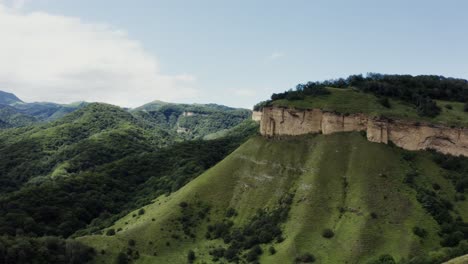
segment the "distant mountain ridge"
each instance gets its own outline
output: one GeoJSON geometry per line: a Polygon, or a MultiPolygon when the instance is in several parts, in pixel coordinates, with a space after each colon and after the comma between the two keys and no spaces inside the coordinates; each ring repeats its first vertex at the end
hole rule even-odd
{"type": "Polygon", "coordinates": [[[21,100],[15,95],[11,93],[5,92],[0,90],[0,104],[6,104],[8,105],[16,103],[22,103],[23,101],[21,100]]]}
{"type": "Polygon", "coordinates": [[[69,104],[60,104],[48,102],[37,102],[29,103],[25,102],[12,93],[0,91],[0,124],[0,128],[7,128],[27,126],[35,123],[52,121],[60,118],[67,114],[79,109],[88,104],[85,102],[81,102],[69,104]]]}
{"type": "MultiPolygon", "coordinates": [[[[213,133],[217,133],[221,130],[233,127],[251,116],[251,110],[235,108],[222,105],[214,104],[184,104],[172,103],[156,100],[133,109],[121,108],[121,109],[128,112],[145,124],[150,127],[164,129],[179,134],[180,137],[188,139],[206,136],[213,133]]],[[[49,102],[36,102],[28,103],[21,100],[15,94],[0,91],[0,129],[17,127],[21,127],[43,122],[49,122],[60,119],[66,115],[84,107],[90,104],[89,102],[79,102],[68,104],[60,104],[49,102]]]]}

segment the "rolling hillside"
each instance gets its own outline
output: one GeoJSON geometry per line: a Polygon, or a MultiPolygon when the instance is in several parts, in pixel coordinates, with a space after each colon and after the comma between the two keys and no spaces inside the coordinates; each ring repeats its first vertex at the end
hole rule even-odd
{"type": "Polygon", "coordinates": [[[134,109],[130,111],[134,116],[146,124],[151,127],[163,129],[176,134],[182,139],[198,139],[203,138],[208,139],[212,139],[224,134],[230,129],[238,125],[246,119],[250,118],[251,114],[251,110],[233,108],[225,106],[213,104],[180,104],[168,103],[160,101],[155,101],[134,109]]]}
{"type": "Polygon", "coordinates": [[[0,129],[4,128],[21,127],[32,125],[37,123],[41,123],[53,121],[59,119],[67,114],[84,107],[87,103],[83,102],[68,104],[60,104],[45,102],[40,102],[28,103],[24,102],[15,95],[11,93],[0,91],[0,129]]]}
{"type": "Polygon", "coordinates": [[[119,107],[100,103],[92,103],[54,122],[0,131],[0,221],[0,235],[14,235],[19,232],[34,236],[52,235],[68,237],[81,229],[80,234],[87,234],[108,225],[122,214],[145,204],[158,195],[174,191],[222,159],[258,130],[258,125],[250,121],[246,121],[230,129],[228,134],[215,140],[205,141],[201,140],[183,141],[170,131],[150,126],[127,111],[119,107]]]}
{"type": "MultiPolygon", "coordinates": [[[[399,262],[420,263],[440,263],[456,253],[448,249],[443,253],[434,251],[453,242],[454,231],[442,230],[441,225],[461,228],[467,225],[457,221],[467,217],[468,204],[455,189],[455,182],[445,175],[457,173],[443,168],[437,155],[429,152],[408,152],[394,147],[368,142],[358,133],[341,133],[332,135],[314,135],[281,139],[252,138],[224,160],[168,197],[161,196],[151,204],[129,214],[116,222],[114,226],[104,230],[102,234],[82,237],[78,240],[97,249],[96,263],[114,263],[119,259],[123,261],[131,260],[135,263],[185,263],[189,260],[198,263],[226,262],[231,261],[270,263],[306,263],[310,262],[323,263],[395,263],[391,262],[377,262],[392,259],[399,262]]],[[[459,246],[467,246],[464,241],[459,246]]]]}

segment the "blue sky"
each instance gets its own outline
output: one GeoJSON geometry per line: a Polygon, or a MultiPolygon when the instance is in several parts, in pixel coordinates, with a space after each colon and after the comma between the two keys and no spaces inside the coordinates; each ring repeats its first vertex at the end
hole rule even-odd
{"type": "MultiPolygon", "coordinates": [[[[98,0],[28,0],[18,2],[14,12],[18,17],[38,12],[57,17],[78,18],[81,24],[105,24],[110,30],[126,32],[125,39],[136,42],[144,54],[156,61],[158,74],[166,77],[167,83],[149,82],[157,92],[142,92],[142,97],[126,96],[125,87],[113,97],[106,97],[106,87],[98,94],[88,90],[81,92],[79,84],[69,91],[51,97],[57,101],[98,100],[128,106],[135,106],[145,101],[160,99],[181,102],[216,103],[249,108],[258,101],[267,99],[271,93],[286,90],[301,82],[341,77],[351,74],[371,72],[391,73],[432,74],[468,78],[468,2],[460,0],[432,1],[372,1],[368,0],[342,1],[219,1],[98,0]]],[[[33,100],[47,100],[47,82],[42,77],[34,79],[41,81],[38,94],[33,96],[35,88],[33,80],[29,86],[11,79],[2,85],[22,86],[16,92],[33,100]]],[[[131,82],[126,90],[137,94],[144,84],[131,82]]],[[[81,76],[89,76],[89,71],[79,68],[81,76]]],[[[12,1],[3,1],[5,6],[14,7],[12,1]]],[[[98,78],[88,81],[92,87],[98,78]]],[[[144,71],[151,66],[140,66],[144,71]]],[[[133,58],[124,58],[131,64],[133,58]]],[[[15,93],[16,87],[8,87],[15,93]]],[[[66,81],[63,86],[72,86],[66,81]]],[[[85,87],[88,82],[79,82],[85,87]]],[[[99,76],[105,70],[103,65],[99,76]]],[[[105,59],[110,64],[115,62],[105,59]]]]}

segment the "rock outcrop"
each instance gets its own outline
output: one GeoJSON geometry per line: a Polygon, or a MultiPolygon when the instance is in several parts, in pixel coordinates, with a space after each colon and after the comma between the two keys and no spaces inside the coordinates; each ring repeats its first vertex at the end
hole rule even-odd
{"type": "Polygon", "coordinates": [[[263,112],[257,111],[253,111],[252,114],[252,120],[258,122],[260,122],[261,121],[262,113],[263,112]]]}
{"type": "Polygon", "coordinates": [[[468,156],[468,128],[455,128],[427,123],[421,123],[402,120],[397,120],[382,118],[371,117],[362,113],[356,114],[345,114],[323,111],[319,109],[299,110],[290,108],[268,107],[264,107],[261,115],[256,116],[261,116],[260,125],[261,134],[265,136],[290,136],[317,133],[329,134],[338,132],[365,131],[369,141],[387,144],[391,141],[396,145],[405,149],[414,150],[434,149],[445,154],[468,156]]]}

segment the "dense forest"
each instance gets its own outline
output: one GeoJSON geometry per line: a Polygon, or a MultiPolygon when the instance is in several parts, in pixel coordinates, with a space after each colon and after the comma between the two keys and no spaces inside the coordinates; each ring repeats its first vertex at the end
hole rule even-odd
{"type": "MultiPolygon", "coordinates": [[[[275,100],[283,99],[292,100],[299,100],[303,99],[307,96],[314,96],[327,94],[326,87],[330,87],[348,89],[354,88],[364,92],[372,93],[382,98],[382,104],[387,104],[386,97],[400,99],[416,106],[420,115],[431,117],[437,116],[441,110],[436,104],[434,100],[442,100],[463,102],[467,102],[468,98],[468,81],[463,79],[451,78],[433,75],[421,75],[417,76],[405,75],[393,75],[374,73],[370,73],[365,76],[361,75],[352,75],[346,78],[342,78],[320,82],[310,82],[303,84],[298,84],[295,89],[291,89],[282,93],[276,93],[271,96],[271,101],[267,101],[256,105],[255,108],[257,110],[275,100]]],[[[468,111],[468,104],[466,108],[468,111]]]]}
{"type": "Polygon", "coordinates": [[[93,255],[92,250],[66,238],[74,236],[96,233],[130,211],[149,203],[156,197],[173,192],[221,160],[257,131],[257,124],[247,120],[250,111],[216,107],[220,110],[199,107],[193,116],[183,115],[186,110],[175,105],[168,105],[158,110],[133,112],[111,105],[91,103],[55,121],[16,128],[0,130],[0,218],[0,262],[11,263],[30,263],[26,259],[38,259],[37,263],[82,263],[93,255]],[[229,131],[225,136],[206,141],[202,137],[221,130],[229,131]],[[182,122],[192,133],[188,136],[177,133],[176,129],[182,122]],[[71,248],[77,254],[72,256],[70,252],[71,248]]]}
{"type": "Polygon", "coordinates": [[[177,104],[159,102],[148,104],[130,111],[135,117],[143,122],[150,127],[162,129],[174,132],[178,132],[178,136],[183,139],[191,139],[202,138],[225,129],[233,127],[239,124],[244,120],[250,117],[251,113],[249,110],[232,108],[214,104],[198,105],[200,104],[177,104]]]}

